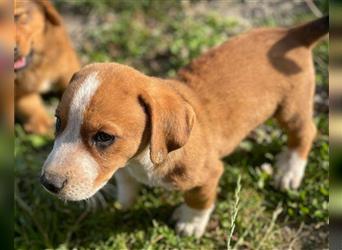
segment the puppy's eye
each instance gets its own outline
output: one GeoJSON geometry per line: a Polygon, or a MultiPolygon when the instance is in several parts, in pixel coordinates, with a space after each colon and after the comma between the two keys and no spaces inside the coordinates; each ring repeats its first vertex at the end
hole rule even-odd
{"type": "Polygon", "coordinates": [[[59,116],[56,116],[55,129],[56,134],[58,134],[60,132],[61,128],[61,120],[59,116]]]}
{"type": "Polygon", "coordinates": [[[20,14],[16,14],[14,17],[15,22],[18,23],[23,24],[27,24],[28,22],[28,20],[29,18],[27,13],[22,13],[20,14]]]}
{"type": "Polygon", "coordinates": [[[97,146],[102,147],[102,148],[110,146],[114,141],[115,140],[115,136],[108,134],[104,132],[100,131],[101,132],[98,132],[94,135],[93,140],[96,145],[97,146]]]}

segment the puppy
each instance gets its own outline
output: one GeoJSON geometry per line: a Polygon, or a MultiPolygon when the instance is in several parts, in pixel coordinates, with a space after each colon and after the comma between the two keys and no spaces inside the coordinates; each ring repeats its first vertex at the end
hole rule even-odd
{"type": "Polygon", "coordinates": [[[16,112],[23,121],[25,130],[29,132],[44,134],[48,132],[53,122],[44,107],[40,94],[54,89],[59,90],[64,90],[68,83],[73,73],[79,69],[79,64],[78,59],[72,47],[62,22],[61,17],[56,10],[48,0],[16,0],[15,4],[16,44],[14,54],[14,69],[16,74],[15,85],[15,102],[16,112]]]}
{"type": "Polygon", "coordinates": [[[13,5],[11,0],[0,1],[0,125],[6,125],[7,128],[13,130],[14,103],[13,105],[14,87],[13,58],[14,38],[15,30],[14,26],[12,12],[13,14],[13,5]]]}
{"type": "Polygon", "coordinates": [[[163,187],[167,189],[184,191],[184,203],[174,211],[173,217],[176,221],[176,231],[181,234],[199,237],[203,234],[214,206],[218,182],[223,170],[223,165],[220,159],[230,154],[246,135],[273,115],[289,135],[288,149],[282,153],[277,163],[278,171],[275,177],[275,183],[280,189],[298,188],[303,177],[309,151],[316,133],[313,117],[313,104],[315,77],[311,49],[318,39],[328,32],[328,16],[301,26],[289,29],[277,28],[257,29],[236,37],[204,54],[180,71],[176,80],[161,79],[147,76],[127,66],[114,63],[100,63],[87,66],[74,75],[56,111],[56,138],[53,149],[44,164],[40,181],[47,190],[66,200],[81,200],[92,196],[115,174],[118,187],[118,199],[124,208],[132,206],[137,197],[140,184],[163,187]]]}

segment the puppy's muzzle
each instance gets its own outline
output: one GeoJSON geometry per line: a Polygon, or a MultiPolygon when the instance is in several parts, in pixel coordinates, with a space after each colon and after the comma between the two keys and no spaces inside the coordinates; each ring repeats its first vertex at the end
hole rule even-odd
{"type": "Polygon", "coordinates": [[[33,50],[32,50],[26,55],[25,56],[21,54],[20,49],[16,46],[14,49],[14,71],[16,72],[20,71],[24,69],[29,65],[32,60],[33,52],[33,50]]]}
{"type": "Polygon", "coordinates": [[[53,174],[45,173],[42,176],[41,174],[40,180],[41,184],[49,191],[55,194],[56,194],[61,190],[62,190],[65,185],[67,181],[67,178],[64,178],[53,174]]]}

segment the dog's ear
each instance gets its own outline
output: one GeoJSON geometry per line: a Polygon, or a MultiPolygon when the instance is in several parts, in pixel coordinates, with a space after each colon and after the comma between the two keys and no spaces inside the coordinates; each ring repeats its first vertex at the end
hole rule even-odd
{"type": "Polygon", "coordinates": [[[43,10],[47,20],[52,24],[57,26],[60,25],[61,25],[62,21],[60,16],[56,9],[55,8],[49,0],[35,0],[36,3],[40,6],[41,6],[43,10]]]}
{"type": "MultiPolygon", "coordinates": [[[[155,164],[160,164],[166,160],[168,153],[184,146],[188,141],[195,119],[195,114],[192,106],[188,103],[178,94],[174,90],[166,88],[168,86],[154,86],[154,90],[146,91],[140,95],[140,98],[147,110],[146,109],[149,119],[151,132],[150,145],[150,155],[151,161],[155,164]]],[[[155,83],[158,85],[165,85],[162,83],[155,83]]]]}

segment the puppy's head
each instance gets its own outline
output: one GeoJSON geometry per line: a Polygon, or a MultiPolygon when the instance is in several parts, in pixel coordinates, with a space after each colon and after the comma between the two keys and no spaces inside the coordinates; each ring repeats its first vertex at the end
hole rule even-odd
{"type": "Polygon", "coordinates": [[[51,3],[47,0],[15,0],[15,9],[14,14],[16,29],[16,44],[14,54],[15,60],[14,67],[15,71],[23,69],[32,61],[34,54],[42,51],[44,43],[44,35],[49,25],[61,25],[61,18],[51,3]]]}
{"type": "Polygon", "coordinates": [[[90,197],[110,179],[117,169],[125,166],[127,162],[149,146],[151,161],[155,164],[160,164],[167,158],[168,153],[185,145],[190,134],[194,119],[194,113],[190,105],[161,81],[144,75],[126,66],[115,64],[94,64],[86,67],[74,75],[56,111],[56,137],[53,149],[43,166],[41,181],[45,188],[63,199],[70,200],[82,200],[90,197]]]}

